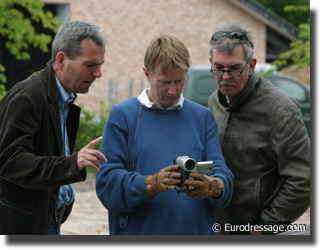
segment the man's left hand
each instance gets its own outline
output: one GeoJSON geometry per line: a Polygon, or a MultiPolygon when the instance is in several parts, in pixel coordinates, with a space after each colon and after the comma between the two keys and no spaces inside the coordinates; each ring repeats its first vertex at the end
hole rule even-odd
{"type": "Polygon", "coordinates": [[[191,198],[198,199],[205,198],[211,196],[216,198],[220,197],[221,193],[224,188],[224,184],[223,183],[220,179],[197,173],[192,173],[188,176],[194,179],[190,179],[186,180],[185,183],[186,185],[194,187],[194,188],[195,189],[186,191],[186,195],[187,193],[191,198]]]}

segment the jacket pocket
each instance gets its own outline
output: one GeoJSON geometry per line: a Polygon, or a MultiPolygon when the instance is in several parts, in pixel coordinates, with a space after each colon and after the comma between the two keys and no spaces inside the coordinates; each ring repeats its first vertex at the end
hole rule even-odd
{"type": "Polygon", "coordinates": [[[264,208],[269,207],[272,202],[277,195],[283,184],[285,179],[281,178],[277,180],[271,180],[265,181],[258,178],[255,183],[255,198],[256,204],[264,208]]]}
{"type": "Polygon", "coordinates": [[[272,192],[268,197],[267,199],[263,201],[262,205],[264,208],[270,206],[270,205],[278,194],[285,180],[285,178],[281,177],[276,183],[273,187],[272,192]]]}
{"type": "Polygon", "coordinates": [[[0,235],[25,235],[36,234],[36,224],[37,216],[35,212],[27,210],[10,205],[4,203],[0,200],[0,235]]]}

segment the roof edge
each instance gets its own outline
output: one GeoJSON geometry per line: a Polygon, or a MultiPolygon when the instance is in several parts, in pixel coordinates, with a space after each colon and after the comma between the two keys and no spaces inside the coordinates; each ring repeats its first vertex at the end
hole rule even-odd
{"type": "Polygon", "coordinates": [[[235,4],[261,21],[271,28],[282,34],[286,37],[292,41],[296,40],[300,31],[298,28],[291,23],[269,10],[265,7],[260,4],[259,3],[252,0],[228,0],[231,2],[235,4]]]}

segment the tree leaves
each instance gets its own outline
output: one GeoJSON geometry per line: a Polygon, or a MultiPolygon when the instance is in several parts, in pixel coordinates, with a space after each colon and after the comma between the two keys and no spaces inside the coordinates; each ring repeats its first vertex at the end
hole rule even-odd
{"type": "MultiPolygon", "coordinates": [[[[288,59],[292,60],[293,64],[297,64],[299,67],[310,66],[310,16],[307,23],[301,24],[299,26],[300,32],[298,36],[298,39],[290,44],[291,49],[279,55],[279,59],[273,62],[274,65],[276,65],[278,70],[281,70],[288,67],[292,65],[292,63],[288,63],[288,59]]],[[[306,10],[310,10],[310,6],[285,6],[286,11],[297,12],[302,11],[300,12],[305,12],[306,10]]]]}
{"type": "MultiPolygon", "coordinates": [[[[44,33],[37,33],[33,25],[34,22],[39,23],[45,28],[49,29],[55,32],[62,23],[62,22],[49,11],[44,11],[44,4],[39,0],[0,0],[0,35],[6,38],[5,45],[9,52],[19,60],[28,60],[31,58],[27,50],[30,45],[44,52],[49,52],[48,45],[52,40],[51,36],[44,33]],[[21,9],[24,9],[28,16],[25,16],[21,9]]],[[[4,83],[6,82],[6,78],[4,74],[4,68],[0,63],[0,82],[4,83]]],[[[1,88],[0,97],[1,101],[1,97],[2,89],[1,88]]]]}

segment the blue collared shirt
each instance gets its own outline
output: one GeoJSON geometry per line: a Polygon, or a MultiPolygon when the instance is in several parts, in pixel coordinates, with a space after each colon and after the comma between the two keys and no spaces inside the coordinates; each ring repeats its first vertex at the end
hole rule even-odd
{"type": "MultiPolygon", "coordinates": [[[[69,104],[73,101],[75,100],[75,96],[73,93],[70,95],[68,94],[59,81],[57,77],[56,76],[56,80],[59,93],[59,99],[60,119],[62,131],[62,137],[64,144],[64,155],[69,157],[70,153],[69,144],[66,126],[66,124],[69,112],[69,104]]],[[[60,187],[60,192],[58,200],[56,206],[56,208],[58,208],[69,205],[74,199],[75,194],[74,189],[72,184],[68,184],[70,185],[65,185],[60,187]]]]}

